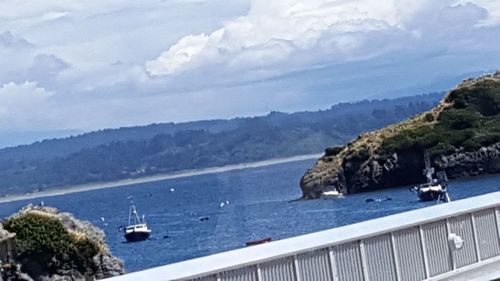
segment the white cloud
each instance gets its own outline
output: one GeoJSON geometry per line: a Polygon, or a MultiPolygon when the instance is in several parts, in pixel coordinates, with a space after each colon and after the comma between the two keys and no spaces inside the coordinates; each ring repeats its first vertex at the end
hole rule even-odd
{"type": "Polygon", "coordinates": [[[0,0],[0,65],[9,66],[0,68],[0,97],[6,101],[0,104],[1,116],[0,127],[59,129],[91,129],[167,121],[177,121],[254,114],[274,110],[318,109],[342,101],[351,101],[389,92],[396,94],[408,94],[445,89],[456,82],[451,80],[464,73],[480,70],[488,70],[500,66],[500,24],[500,7],[497,0],[274,0],[146,0],[138,2],[116,0],[104,1],[64,0],[0,0]]]}
{"type": "MultiPolygon", "coordinates": [[[[123,1],[116,0],[100,1],[67,0],[40,0],[36,1],[24,0],[4,0],[0,2],[0,19],[9,20],[15,19],[45,21],[57,19],[66,15],[69,13],[76,13],[95,14],[114,11],[115,10],[123,8],[123,1]]],[[[133,2],[127,5],[129,6],[137,5],[133,2]]]]}
{"type": "Polygon", "coordinates": [[[197,0],[146,0],[139,2],[115,0],[107,1],[61,0],[42,0],[34,2],[27,0],[0,0],[0,21],[3,29],[11,31],[3,33],[0,27],[0,64],[13,66],[9,69],[0,69],[0,84],[12,81],[37,80],[41,86],[52,89],[57,86],[57,93],[74,93],[84,89],[85,92],[98,90],[103,87],[111,87],[117,83],[121,84],[135,73],[139,75],[129,85],[148,77],[144,72],[143,62],[159,53],[164,48],[190,32],[198,32],[209,31],[221,25],[223,21],[232,18],[246,10],[246,0],[234,0],[229,3],[224,0],[201,1],[197,0]],[[37,63],[36,57],[45,54],[54,57],[72,67],[57,77],[58,81],[53,81],[53,74],[47,82],[40,71],[33,75],[33,65],[37,63]],[[33,44],[32,48],[24,50],[2,48],[2,40],[3,36],[10,40],[7,35],[17,37],[33,44]],[[157,34],[169,34],[160,38],[157,34]]]}
{"type": "Polygon", "coordinates": [[[183,38],[156,59],[147,63],[146,67],[151,75],[158,76],[181,73],[197,67],[201,64],[217,63],[222,61],[229,67],[237,66],[250,68],[285,61],[294,53],[318,48],[329,49],[331,53],[345,53],[355,48],[361,43],[353,34],[359,32],[374,32],[398,27],[399,22],[396,4],[372,0],[339,1],[313,0],[309,1],[285,0],[274,1],[254,0],[248,15],[229,22],[209,35],[191,35],[183,38]]]}
{"type": "Polygon", "coordinates": [[[200,52],[204,51],[210,41],[216,41],[220,40],[220,33],[215,32],[211,36],[207,36],[204,34],[194,36],[190,35],[183,38],[175,45],[165,52],[157,59],[153,61],[147,62],[146,66],[148,70],[156,75],[166,75],[174,73],[187,64],[194,63],[193,59],[200,55],[200,52]]]}
{"type": "Polygon", "coordinates": [[[47,125],[41,119],[45,119],[45,116],[50,116],[52,112],[48,112],[50,107],[50,97],[54,94],[40,87],[34,82],[25,82],[21,84],[11,82],[0,86],[0,126],[2,129],[9,128],[13,128],[17,129],[24,128],[35,128],[39,125],[47,125]]]}
{"type": "Polygon", "coordinates": [[[181,39],[155,59],[146,62],[145,68],[152,77],[187,76],[204,77],[207,73],[214,85],[227,80],[229,74],[235,83],[275,77],[297,70],[317,67],[327,64],[364,60],[397,51],[412,49],[416,52],[440,48],[445,44],[462,44],[462,42],[474,40],[474,34],[468,31],[475,26],[479,28],[487,22],[491,24],[500,18],[498,4],[496,0],[477,0],[461,1],[451,0],[439,1],[423,0],[419,1],[409,0],[312,0],[308,1],[290,0],[253,0],[247,15],[225,23],[223,27],[208,34],[189,35],[181,39]],[[433,42],[433,40],[446,39],[441,42],[433,42]],[[463,34],[468,34],[473,37],[465,38],[463,34]]]}

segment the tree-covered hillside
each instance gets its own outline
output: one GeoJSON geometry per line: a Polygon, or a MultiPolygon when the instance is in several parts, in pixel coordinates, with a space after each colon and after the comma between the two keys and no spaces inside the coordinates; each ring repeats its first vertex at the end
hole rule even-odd
{"type": "Polygon", "coordinates": [[[0,150],[0,185],[2,194],[22,193],[43,190],[47,188],[142,177],[162,173],[191,169],[264,160],[274,158],[321,152],[324,148],[332,144],[343,144],[363,132],[383,127],[430,109],[441,99],[443,94],[437,93],[389,100],[364,101],[356,103],[345,103],[334,106],[327,110],[314,112],[285,113],[273,112],[266,116],[225,120],[204,121],[178,124],[155,124],[150,126],[104,130],[70,138],[44,141],[30,145],[0,150]]]}

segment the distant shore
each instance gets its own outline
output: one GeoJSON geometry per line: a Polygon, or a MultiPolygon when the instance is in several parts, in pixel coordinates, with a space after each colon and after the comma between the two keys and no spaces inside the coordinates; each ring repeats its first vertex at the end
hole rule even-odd
{"type": "Polygon", "coordinates": [[[52,196],[64,195],[68,194],[103,189],[112,188],[131,185],[165,180],[203,175],[212,174],[245,169],[262,167],[286,163],[312,159],[316,159],[324,155],[322,154],[314,154],[302,155],[285,158],[278,158],[255,162],[248,163],[234,164],[222,166],[181,171],[157,175],[134,179],[127,179],[110,182],[89,184],[56,188],[49,190],[18,195],[10,195],[0,198],[0,203],[5,203],[23,200],[33,199],[52,196]]]}

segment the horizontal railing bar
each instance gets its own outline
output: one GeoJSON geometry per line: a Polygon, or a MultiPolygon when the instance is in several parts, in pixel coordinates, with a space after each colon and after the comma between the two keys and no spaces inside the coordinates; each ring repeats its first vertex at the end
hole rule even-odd
{"type": "Polygon", "coordinates": [[[324,231],[304,235],[281,240],[265,244],[221,253],[163,266],[112,278],[117,281],[140,280],[170,280],[194,278],[265,262],[289,256],[359,240],[416,226],[422,225],[427,223],[478,211],[484,209],[496,207],[500,204],[500,192],[488,194],[411,211],[349,225],[324,231]]]}

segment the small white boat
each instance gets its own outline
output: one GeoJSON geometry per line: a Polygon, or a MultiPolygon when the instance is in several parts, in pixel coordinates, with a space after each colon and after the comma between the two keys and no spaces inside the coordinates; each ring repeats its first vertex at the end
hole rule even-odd
{"type": "Polygon", "coordinates": [[[334,190],[324,191],[321,196],[323,197],[321,198],[340,198],[344,196],[344,194],[335,189],[334,190]]]}

